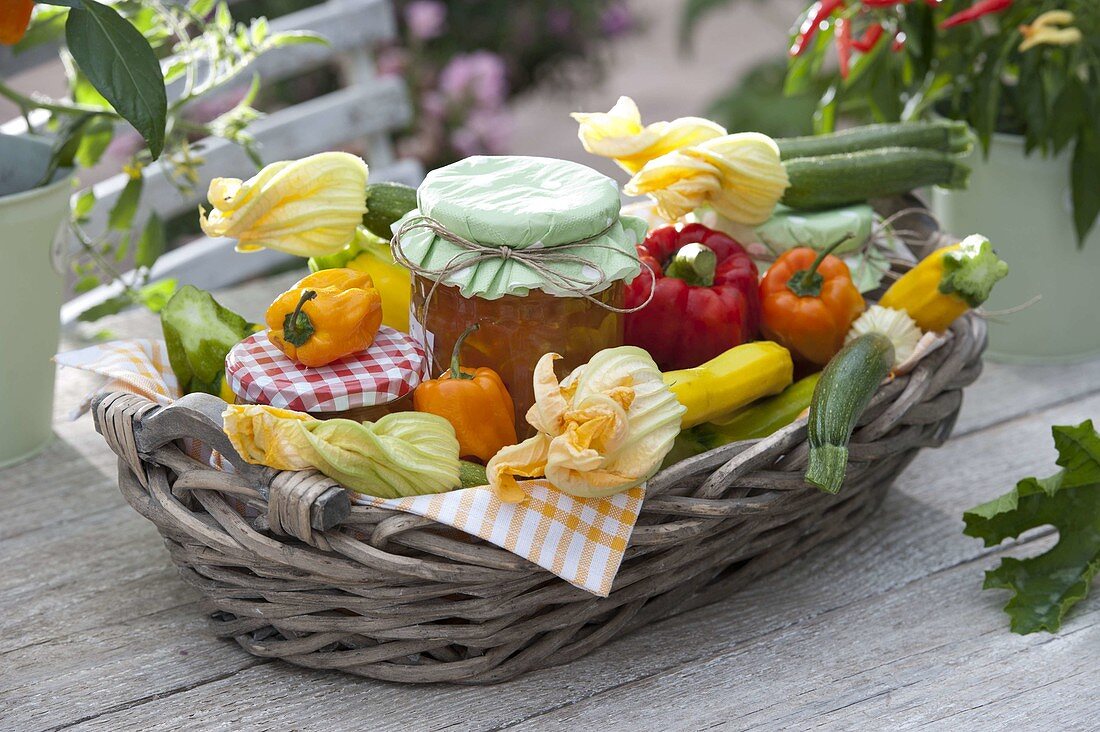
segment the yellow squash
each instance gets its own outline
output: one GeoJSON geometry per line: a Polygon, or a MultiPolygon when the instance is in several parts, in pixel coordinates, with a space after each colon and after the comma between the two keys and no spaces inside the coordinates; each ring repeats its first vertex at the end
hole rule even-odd
{"type": "Polygon", "coordinates": [[[663,374],[663,381],[686,408],[681,424],[684,429],[722,417],[760,398],[777,394],[790,385],[793,379],[793,362],[788,350],[774,342],[760,341],[738,346],[695,368],[667,372],[663,374]]]}
{"type": "Polygon", "coordinates": [[[936,250],[893,284],[878,303],[884,307],[906,311],[923,331],[943,332],[961,315],[985,302],[997,281],[1008,275],[1008,265],[996,256],[988,239],[975,234],[955,245],[936,250]]]}

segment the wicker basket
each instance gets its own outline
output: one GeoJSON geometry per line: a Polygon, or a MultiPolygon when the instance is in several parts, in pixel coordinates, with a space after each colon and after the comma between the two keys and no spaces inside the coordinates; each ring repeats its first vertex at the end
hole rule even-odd
{"type": "Polygon", "coordinates": [[[247,652],[312,668],[337,669],[364,676],[402,682],[495,683],[537,668],[570,662],[627,631],[721,598],[859,524],[878,507],[891,483],[922,447],[938,446],[949,436],[961,404],[962,390],[979,376],[986,332],[983,320],[969,315],[953,325],[947,343],[927,356],[912,373],[882,385],[853,437],[848,478],[839,496],[826,495],[802,482],[808,451],[804,419],[765,439],[731,444],[680,463],[654,476],[610,597],[601,600],[519,557],[418,516],[350,504],[346,492],[321,474],[281,472],[246,464],[238,458],[219,427],[223,402],[207,395],[191,395],[164,409],[131,394],[112,393],[96,400],[96,427],[119,456],[119,484],[126,501],[157,526],[184,578],[202,592],[216,635],[235,639],[247,652]],[[235,475],[217,471],[187,456],[176,441],[191,437],[220,452],[237,467],[235,475]]]}

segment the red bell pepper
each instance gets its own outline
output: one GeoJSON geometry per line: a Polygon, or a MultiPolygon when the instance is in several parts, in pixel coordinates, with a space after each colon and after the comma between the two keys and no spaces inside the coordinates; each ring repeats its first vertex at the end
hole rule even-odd
{"type": "Polygon", "coordinates": [[[760,319],[760,305],[757,268],[746,250],[729,236],[699,224],[689,224],[680,229],[668,226],[654,230],[638,248],[639,257],[652,270],[655,283],[646,269],[627,287],[626,302],[628,307],[637,307],[646,301],[652,289],[652,300],[642,310],[626,315],[625,343],[646,349],[664,371],[695,367],[733,347],[752,340],[757,335],[760,319]]]}
{"type": "Polygon", "coordinates": [[[1013,0],[981,0],[969,8],[950,16],[940,24],[940,29],[946,29],[976,21],[983,17],[1006,10],[1013,5],[1013,0]]]}

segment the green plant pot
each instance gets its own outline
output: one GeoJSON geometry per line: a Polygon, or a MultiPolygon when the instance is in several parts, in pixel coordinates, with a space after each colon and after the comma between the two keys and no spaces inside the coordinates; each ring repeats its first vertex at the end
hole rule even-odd
{"type": "MultiPolygon", "coordinates": [[[[43,448],[52,439],[52,413],[55,368],[51,360],[58,346],[63,283],[53,264],[53,244],[68,217],[72,175],[66,173],[55,177],[48,185],[0,196],[0,248],[3,264],[0,271],[0,355],[0,467],[25,459],[43,448]]],[[[0,191],[18,188],[27,171],[45,171],[43,152],[32,145],[10,145],[10,137],[0,149],[0,164],[7,173],[0,173],[0,191]]]]}
{"type": "Polygon", "coordinates": [[[1041,301],[1020,311],[990,318],[988,357],[995,360],[1043,364],[1077,361],[1100,355],[1100,293],[1096,282],[1100,271],[1100,228],[1096,229],[1079,250],[1073,224],[1070,191],[1070,152],[1056,157],[1025,156],[1023,137],[996,135],[988,159],[976,152],[972,158],[973,175],[968,191],[934,190],[931,205],[943,228],[961,236],[973,233],[984,233],[1010,267],[1010,275],[998,285],[985,309],[992,311],[1014,308],[1041,294],[1041,301]]]}

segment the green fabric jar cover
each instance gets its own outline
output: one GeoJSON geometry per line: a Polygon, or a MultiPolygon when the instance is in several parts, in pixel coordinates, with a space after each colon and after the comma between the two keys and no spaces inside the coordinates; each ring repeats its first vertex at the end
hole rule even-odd
{"type": "MultiPolygon", "coordinates": [[[[418,207],[393,225],[395,234],[415,218],[428,216],[452,234],[487,247],[507,247],[514,251],[550,248],[587,240],[584,244],[561,250],[589,262],[548,262],[544,265],[560,275],[583,280],[593,286],[585,294],[592,295],[619,280],[631,281],[641,271],[635,248],[646,236],[645,220],[620,214],[621,204],[618,186],[613,180],[581,164],[557,159],[516,156],[474,156],[430,172],[418,190],[418,207]]],[[[458,287],[464,296],[493,300],[505,295],[525,296],[532,288],[562,297],[577,297],[578,293],[563,289],[517,259],[506,256],[488,258],[450,272],[440,279],[440,284],[458,287]]],[[[463,261],[464,247],[440,237],[429,228],[409,228],[399,237],[403,256],[427,276],[463,261]]]]}

